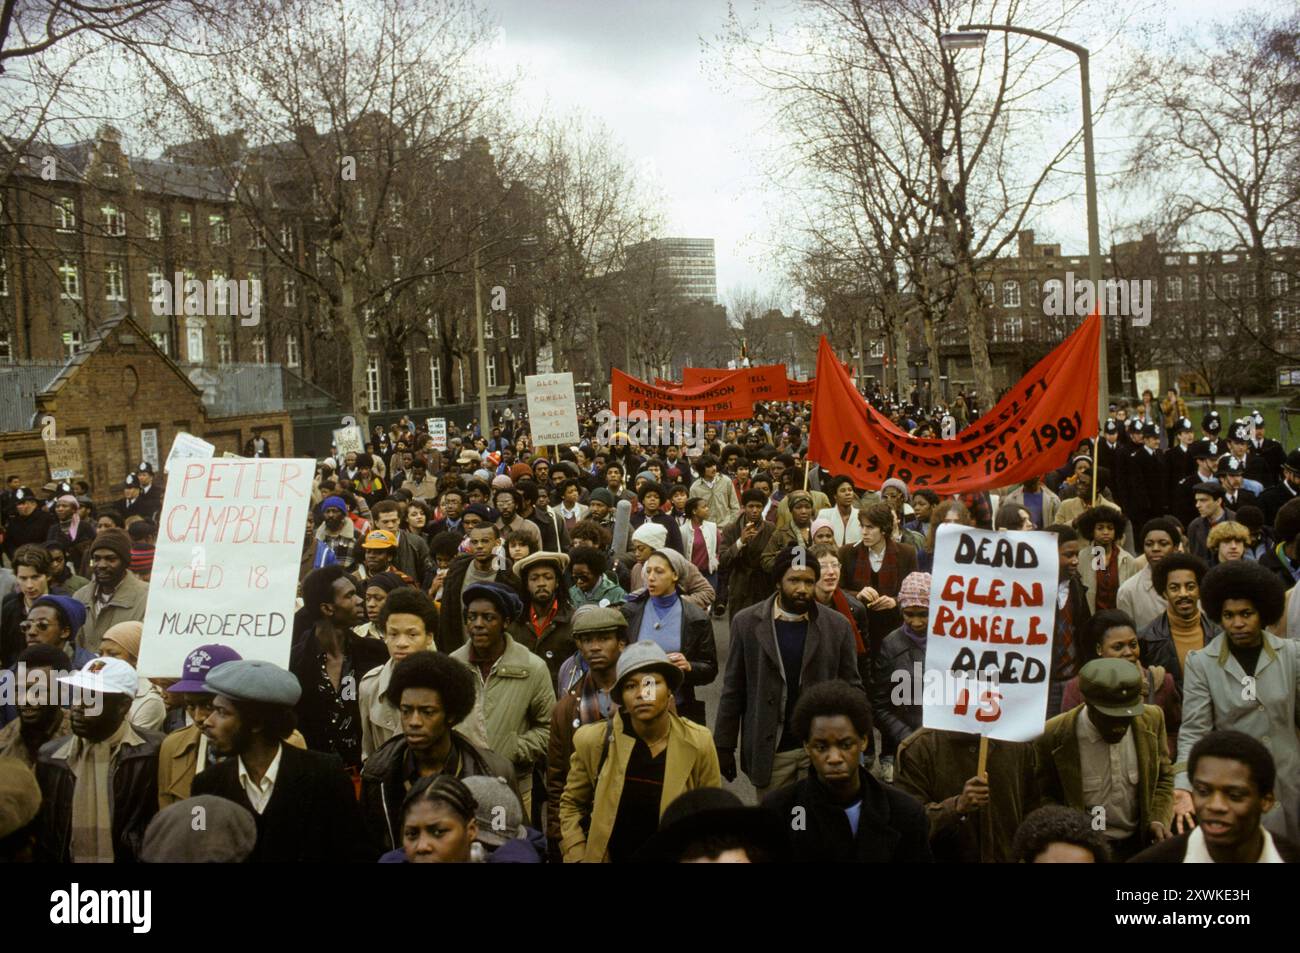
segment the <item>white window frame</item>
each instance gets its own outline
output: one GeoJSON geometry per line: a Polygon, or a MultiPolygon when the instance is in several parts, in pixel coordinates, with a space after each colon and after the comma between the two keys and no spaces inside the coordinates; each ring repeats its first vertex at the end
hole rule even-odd
{"type": "Polygon", "coordinates": [[[1012,279],[1007,279],[1002,282],[1002,306],[1005,308],[1017,308],[1021,306],[1021,287],[1019,281],[1012,279]]]}
{"type": "Polygon", "coordinates": [[[165,354],[170,356],[169,343],[169,332],[165,331],[153,331],[150,336],[155,345],[165,354]]]}
{"type": "Polygon", "coordinates": [[[498,379],[496,353],[487,355],[485,363],[486,373],[486,387],[493,388],[498,386],[498,379]]]}
{"type": "Polygon", "coordinates": [[[294,234],[293,230],[288,223],[282,223],[280,230],[280,238],[281,244],[286,251],[294,251],[294,234]]]}
{"type": "Polygon", "coordinates": [[[227,333],[218,333],[217,336],[218,365],[227,365],[232,363],[233,351],[231,336],[227,333]]]}
{"type": "Polygon", "coordinates": [[[64,332],[61,336],[65,355],[65,359],[70,359],[76,356],[84,348],[81,331],[72,331],[70,332],[64,332]]]}
{"type": "Polygon", "coordinates": [[[1198,274],[1194,273],[1188,275],[1188,281],[1187,296],[1189,300],[1197,300],[1199,296],[1200,283],[1198,274]]]}
{"type": "Polygon", "coordinates": [[[12,341],[9,332],[0,332],[0,363],[6,364],[10,364],[14,363],[12,341]]]}
{"type": "Polygon", "coordinates": [[[993,281],[986,281],[982,283],[982,298],[989,306],[993,306],[996,302],[995,293],[995,287],[993,281]]]}
{"type": "Polygon", "coordinates": [[[404,369],[407,399],[408,403],[408,407],[415,407],[414,392],[413,363],[412,358],[408,356],[405,360],[405,365],[404,369]]]}
{"type": "Polygon", "coordinates": [[[1024,340],[1023,318],[1020,314],[1007,316],[1005,320],[1005,339],[1009,342],[1018,343],[1024,340]]]}
{"type": "Polygon", "coordinates": [[[253,249],[265,249],[267,246],[264,230],[259,226],[253,227],[253,249]]]}
{"type": "Polygon", "coordinates": [[[1285,296],[1288,292],[1288,277],[1285,272],[1275,271],[1271,273],[1270,282],[1270,290],[1271,296],[1275,298],[1285,296]]]}
{"type": "Polygon", "coordinates": [[[1223,295],[1225,299],[1238,299],[1240,296],[1240,281],[1239,276],[1233,273],[1228,273],[1223,276],[1223,295]]]}
{"type": "Polygon", "coordinates": [[[203,364],[205,355],[204,336],[204,322],[200,319],[191,318],[186,321],[186,355],[187,363],[196,364],[203,364]]]}
{"type": "Polygon", "coordinates": [[[254,335],[252,340],[254,355],[254,363],[261,364],[268,364],[267,342],[265,334],[254,335]]]}
{"type": "Polygon", "coordinates": [[[230,225],[225,215],[220,213],[210,213],[208,217],[209,233],[209,243],[214,246],[223,246],[229,244],[230,238],[230,225]]]}
{"type": "Polygon", "coordinates": [[[491,340],[495,338],[495,322],[493,314],[489,312],[484,318],[484,340],[491,340]]]}
{"type": "Polygon", "coordinates": [[[210,279],[214,292],[214,305],[223,314],[228,313],[228,287],[226,283],[228,279],[225,271],[213,270],[210,274],[210,279]]]}
{"type": "Polygon", "coordinates": [[[126,301],[124,270],[121,262],[111,261],[105,264],[105,285],[106,289],[105,300],[112,301],[126,301]]]}
{"type": "Polygon", "coordinates": [[[519,339],[521,335],[521,322],[517,314],[512,313],[509,317],[509,335],[511,339],[519,339]]]}
{"type": "Polygon", "coordinates": [[[146,238],[150,240],[158,240],[162,238],[162,221],[161,210],[156,207],[147,207],[145,210],[146,238]]]}
{"type": "Polygon", "coordinates": [[[293,307],[297,305],[296,280],[293,276],[286,276],[284,280],[283,289],[283,305],[286,307],[293,307]]]}
{"type": "Polygon", "coordinates": [[[70,196],[61,196],[55,201],[56,231],[63,233],[70,233],[76,230],[76,210],[75,199],[70,196]]]}
{"type": "Polygon", "coordinates": [[[869,351],[869,357],[877,359],[883,359],[885,355],[885,343],[882,337],[873,341],[870,346],[869,351]]]}
{"type": "Polygon", "coordinates": [[[1165,301],[1181,301],[1183,296],[1182,281],[1181,276],[1167,276],[1165,280],[1165,301]]]}
{"type": "Polygon", "coordinates": [[[298,368],[301,364],[301,356],[298,336],[297,333],[291,333],[286,335],[286,366],[292,368],[298,368]]]}
{"type": "Polygon", "coordinates": [[[58,270],[60,278],[61,290],[60,298],[64,300],[81,300],[79,268],[75,262],[69,259],[64,259],[61,263],[58,270]]]}
{"type": "Polygon", "coordinates": [[[367,402],[370,413],[376,413],[381,411],[382,407],[380,360],[379,356],[368,356],[367,361],[366,374],[367,402]]]}
{"type": "Polygon", "coordinates": [[[194,236],[193,225],[193,217],[190,211],[186,210],[178,210],[178,224],[179,236],[182,240],[189,241],[193,241],[194,236]]]}
{"type": "Polygon", "coordinates": [[[124,237],[126,233],[126,225],[125,214],[114,205],[110,204],[100,207],[105,220],[104,229],[107,235],[115,237],[124,237]]]}
{"type": "Polygon", "coordinates": [[[431,398],[435,401],[441,399],[443,395],[440,360],[437,355],[431,355],[430,360],[431,392],[431,398]]]}

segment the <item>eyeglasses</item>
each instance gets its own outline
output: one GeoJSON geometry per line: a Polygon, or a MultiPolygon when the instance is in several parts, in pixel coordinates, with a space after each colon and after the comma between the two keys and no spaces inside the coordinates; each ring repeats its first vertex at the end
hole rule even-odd
{"type": "Polygon", "coordinates": [[[25,620],[19,623],[19,628],[21,632],[26,633],[34,629],[42,634],[57,626],[55,622],[48,620],[41,620],[37,621],[25,620]]]}

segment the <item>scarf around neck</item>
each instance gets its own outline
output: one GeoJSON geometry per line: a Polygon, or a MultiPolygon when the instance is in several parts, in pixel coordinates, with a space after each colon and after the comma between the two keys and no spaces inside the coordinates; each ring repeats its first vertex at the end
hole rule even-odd
{"type": "Polygon", "coordinates": [[[144,743],[125,718],[113,735],[101,742],[89,742],[75,735],[67,750],[67,762],[76,779],[72,802],[72,859],[74,863],[114,863],[111,770],[123,743],[144,743]]]}

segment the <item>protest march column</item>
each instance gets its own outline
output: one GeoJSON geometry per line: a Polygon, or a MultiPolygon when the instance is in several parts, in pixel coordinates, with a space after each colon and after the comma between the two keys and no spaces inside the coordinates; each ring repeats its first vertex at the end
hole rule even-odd
{"type": "Polygon", "coordinates": [[[176,677],[188,653],[202,644],[229,643],[243,658],[269,661],[287,669],[289,663],[297,584],[314,468],[312,459],[238,459],[174,460],[164,499],[144,626],[139,672],[148,677],[176,677]]]}
{"type": "Polygon", "coordinates": [[[1056,535],[1042,532],[992,532],[947,523],[937,528],[925,656],[923,727],[981,735],[981,775],[989,738],[1018,742],[1029,742],[1041,735],[1046,718],[1058,584],[1058,552],[1056,535]]]}

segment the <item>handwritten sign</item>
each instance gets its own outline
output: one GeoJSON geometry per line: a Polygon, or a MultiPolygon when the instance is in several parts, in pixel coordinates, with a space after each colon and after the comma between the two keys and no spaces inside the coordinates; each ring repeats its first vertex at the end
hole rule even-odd
{"type": "Polygon", "coordinates": [[[44,440],[44,447],[51,478],[55,480],[67,480],[84,473],[84,467],[79,439],[74,437],[63,437],[44,440]]]}
{"type": "Polygon", "coordinates": [[[432,417],[427,419],[428,431],[431,438],[433,449],[441,451],[446,451],[448,446],[447,439],[447,423],[445,418],[434,418],[432,417]]]}
{"type": "Polygon", "coordinates": [[[359,426],[351,425],[334,430],[333,435],[333,440],[339,455],[345,455],[349,453],[364,453],[364,440],[359,426]]]}
{"type": "Polygon", "coordinates": [[[315,462],[307,459],[190,459],[177,462],[166,489],[144,624],[139,672],[148,677],[177,677],[187,654],[198,646],[213,643],[229,644],[246,659],[263,659],[288,668],[299,567],[315,462]]]}
{"type": "Polygon", "coordinates": [[[207,459],[214,456],[216,448],[213,444],[182,431],[178,433],[173,443],[164,466],[164,471],[169,474],[174,466],[183,461],[193,459],[207,459]]]}
{"type": "Polygon", "coordinates": [[[1042,733],[1047,706],[1058,583],[1057,536],[1040,532],[990,532],[947,523],[937,530],[924,667],[923,726],[930,728],[980,734],[1006,741],[1031,741],[1042,733]]]}
{"type": "Polygon", "coordinates": [[[530,375],[525,378],[529,422],[534,446],[576,443],[580,439],[572,373],[556,373],[554,374],[530,375]]]}

